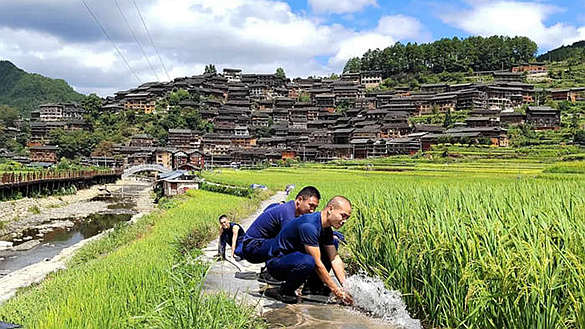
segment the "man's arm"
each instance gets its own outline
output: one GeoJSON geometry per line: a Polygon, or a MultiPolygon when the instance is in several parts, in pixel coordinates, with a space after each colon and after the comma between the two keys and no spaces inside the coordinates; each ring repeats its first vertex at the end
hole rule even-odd
{"type": "Polygon", "coordinates": [[[224,259],[225,259],[225,254],[226,242],[224,238],[223,237],[223,230],[220,229],[220,233],[218,247],[218,256],[224,259]]]}
{"type": "Polygon", "coordinates": [[[313,246],[305,245],[305,249],[307,253],[313,257],[315,262],[316,267],[315,270],[320,279],[327,285],[335,296],[340,299],[347,304],[352,304],[353,301],[349,295],[345,293],[345,291],[337,286],[331,277],[330,277],[328,272],[321,260],[321,255],[319,246],[313,246]]]}
{"type": "Polygon", "coordinates": [[[330,261],[335,275],[338,280],[342,286],[344,285],[346,276],[345,273],[344,264],[341,258],[337,252],[334,245],[325,245],[324,248],[330,261]]]}
{"type": "Polygon", "coordinates": [[[235,224],[232,229],[233,231],[232,241],[231,250],[231,254],[233,258],[235,253],[237,240],[239,228],[239,225],[235,224]]]}

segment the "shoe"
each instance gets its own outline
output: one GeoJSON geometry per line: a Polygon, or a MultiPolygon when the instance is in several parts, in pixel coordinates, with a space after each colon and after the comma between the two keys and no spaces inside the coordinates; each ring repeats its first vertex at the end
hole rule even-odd
{"type": "Polygon", "coordinates": [[[275,299],[287,304],[294,304],[298,303],[298,296],[293,292],[287,292],[285,291],[281,288],[269,288],[264,291],[265,296],[275,299]]]}
{"type": "Polygon", "coordinates": [[[266,268],[262,268],[262,271],[258,274],[257,281],[269,284],[269,285],[273,285],[278,286],[284,283],[284,281],[280,281],[273,277],[266,271],[264,269],[266,268]]]}
{"type": "Polygon", "coordinates": [[[305,285],[300,293],[304,296],[313,295],[325,296],[329,296],[331,292],[330,288],[324,285],[323,285],[319,287],[313,287],[305,285]]]}

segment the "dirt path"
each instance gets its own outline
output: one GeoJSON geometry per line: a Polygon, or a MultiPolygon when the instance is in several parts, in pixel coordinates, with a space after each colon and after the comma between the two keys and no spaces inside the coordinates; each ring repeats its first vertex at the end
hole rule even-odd
{"type": "MultiPolygon", "coordinates": [[[[274,328],[295,328],[300,329],[321,328],[334,329],[338,328],[369,329],[396,328],[377,320],[370,318],[348,307],[343,307],[338,305],[310,303],[305,303],[290,305],[265,297],[262,292],[269,286],[254,279],[253,273],[259,273],[263,264],[252,264],[246,261],[236,262],[230,258],[232,262],[238,264],[240,270],[227,261],[215,262],[214,256],[217,252],[217,238],[204,249],[204,258],[213,263],[209,271],[205,284],[206,291],[211,292],[223,291],[247,303],[256,307],[257,314],[266,318],[270,326],[274,328]],[[236,272],[240,272],[240,277],[248,277],[252,279],[242,279],[236,278],[236,272]]],[[[260,205],[256,213],[240,221],[245,230],[261,213],[269,205],[286,199],[286,193],[278,192],[260,205]]],[[[228,249],[225,255],[232,255],[228,249]]]]}

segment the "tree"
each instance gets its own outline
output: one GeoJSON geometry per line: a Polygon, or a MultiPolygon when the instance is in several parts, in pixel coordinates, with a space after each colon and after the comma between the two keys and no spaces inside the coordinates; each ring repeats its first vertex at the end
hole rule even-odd
{"type": "Polygon", "coordinates": [[[102,99],[94,93],[92,93],[86,97],[81,101],[81,105],[87,112],[90,115],[91,119],[95,119],[100,115],[102,104],[102,99]]]}
{"type": "Polygon", "coordinates": [[[310,102],[311,100],[310,96],[309,94],[305,92],[301,92],[298,97],[298,101],[301,102],[310,102]]]}
{"type": "Polygon", "coordinates": [[[190,99],[190,95],[189,92],[183,89],[180,89],[175,92],[170,93],[168,97],[168,104],[172,106],[178,106],[181,101],[190,99]]]}
{"type": "Polygon", "coordinates": [[[204,74],[217,74],[217,71],[215,65],[211,64],[207,64],[209,65],[206,65],[204,70],[204,74]]]}
{"type": "Polygon", "coordinates": [[[575,144],[584,145],[585,145],[585,130],[581,129],[582,130],[578,130],[575,132],[573,140],[575,144]]]}
{"type": "Polygon", "coordinates": [[[449,108],[445,114],[445,118],[443,123],[443,127],[448,128],[452,123],[452,118],[450,109],[449,108]]]}
{"type": "Polygon", "coordinates": [[[110,141],[106,141],[104,140],[97,144],[97,145],[94,150],[93,149],[92,155],[97,156],[112,156],[114,147],[114,143],[110,141]]]}
{"type": "Polygon", "coordinates": [[[12,127],[16,124],[15,123],[19,118],[19,112],[15,108],[8,106],[4,105],[0,105],[0,124],[2,124],[6,127],[12,127]]]}
{"type": "Polygon", "coordinates": [[[280,67],[276,69],[276,71],[275,75],[278,79],[282,79],[282,80],[286,79],[286,77],[285,72],[283,68],[280,67]]]}
{"type": "Polygon", "coordinates": [[[62,129],[51,130],[50,136],[53,143],[54,144],[59,146],[58,152],[58,156],[70,159],[83,155],[88,157],[95,147],[97,143],[94,135],[86,131],[80,130],[66,131],[62,129]]]}

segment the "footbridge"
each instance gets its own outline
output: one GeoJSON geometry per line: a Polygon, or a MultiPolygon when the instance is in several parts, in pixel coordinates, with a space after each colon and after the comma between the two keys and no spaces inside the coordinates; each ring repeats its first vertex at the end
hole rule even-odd
{"type": "Polygon", "coordinates": [[[130,167],[125,169],[122,174],[122,178],[126,178],[137,173],[142,172],[151,172],[155,171],[161,173],[166,173],[171,171],[171,169],[162,166],[157,164],[145,164],[143,165],[138,165],[130,167]]]}

